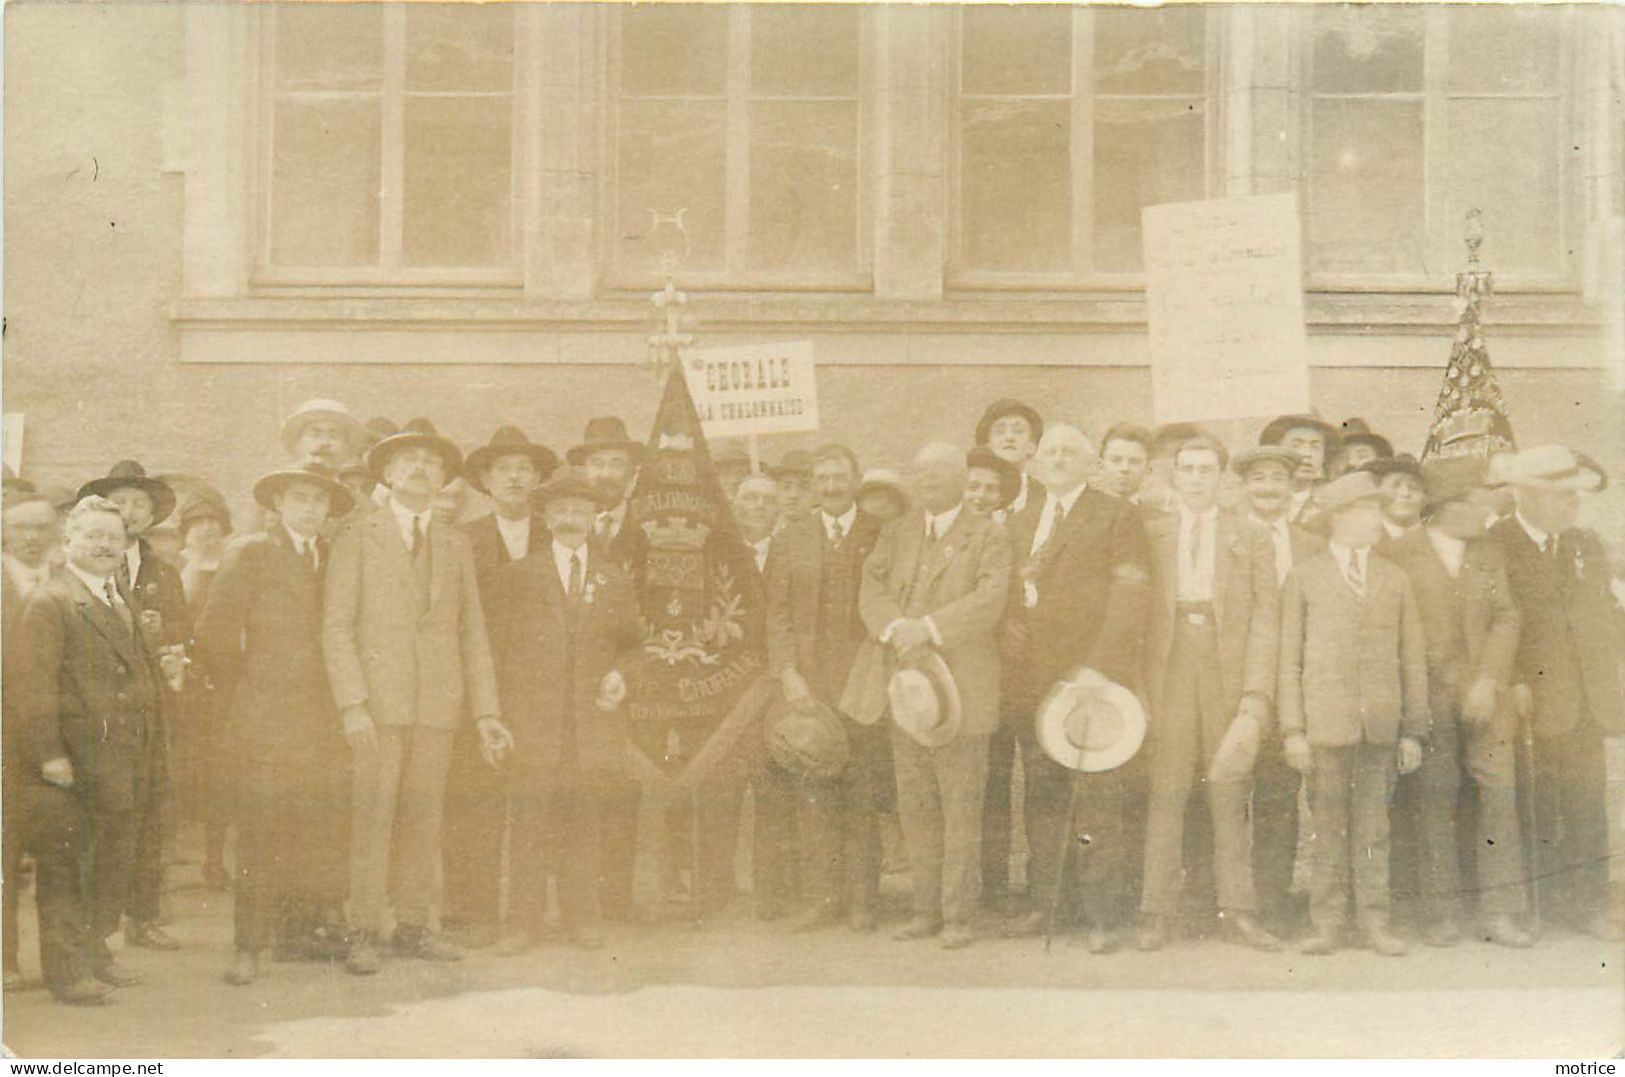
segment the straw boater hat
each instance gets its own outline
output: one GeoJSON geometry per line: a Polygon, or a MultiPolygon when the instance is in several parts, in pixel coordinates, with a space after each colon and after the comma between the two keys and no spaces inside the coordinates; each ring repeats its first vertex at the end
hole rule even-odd
{"type": "Polygon", "coordinates": [[[1090,773],[1113,770],[1131,759],[1143,743],[1146,730],[1145,712],[1137,696],[1126,687],[1104,679],[1085,688],[1074,676],[1057,683],[1040,706],[1036,719],[1038,741],[1045,753],[1056,762],[1071,769],[1090,773]]]}
{"type": "Polygon", "coordinates": [[[403,448],[418,446],[430,447],[440,455],[444,464],[445,479],[448,483],[460,474],[462,466],[462,456],[455,444],[439,435],[430,419],[416,418],[408,421],[399,432],[382,438],[368,452],[366,458],[369,469],[381,480],[390,459],[403,448]]]}
{"type": "Polygon", "coordinates": [[[1603,489],[1607,481],[1607,475],[1595,461],[1558,444],[1546,444],[1518,452],[1499,462],[1497,478],[1507,486],[1555,490],[1571,490],[1593,492],[1603,489]]]}
{"type": "Polygon", "coordinates": [[[498,427],[488,444],[470,452],[465,462],[468,481],[480,493],[488,493],[484,480],[484,471],[499,458],[509,455],[524,455],[530,459],[541,479],[545,481],[557,467],[559,462],[555,453],[544,445],[530,441],[520,428],[511,425],[498,427]]]}
{"type": "Polygon", "coordinates": [[[567,459],[571,465],[581,465],[590,452],[601,449],[618,449],[627,451],[635,463],[642,459],[646,446],[629,437],[624,421],[618,416],[590,418],[585,430],[582,443],[568,450],[567,459]]]}
{"type": "Polygon", "coordinates": [[[906,510],[909,500],[907,488],[900,474],[894,468],[874,467],[864,471],[856,496],[859,500],[873,492],[885,492],[891,494],[901,508],[906,510]]]}
{"type": "Polygon", "coordinates": [[[601,507],[606,503],[602,492],[589,481],[583,469],[575,466],[566,466],[557,469],[550,478],[539,487],[535,495],[535,501],[538,507],[544,506],[551,501],[566,498],[585,500],[601,507]]]}
{"type": "Polygon", "coordinates": [[[992,470],[999,477],[1002,499],[1001,508],[1010,505],[1020,493],[1021,485],[1021,473],[1014,464],[998,455],[984,445],[977,445],[966,455],[966,469],[983,469],[992,470]]]}
{"type": "Polygon", "coordinates": [[[339,424],[344,430],[352,450],[359,450],[366,444],[367,431],[348,409],[341,402],[325,399],[313,399],[303,403],[284,421],[281,432],[281,440],[288,453],[296,452],[297,443],[306,425],[315,420],[328,420],[339,424]]]}
{"type": "Polygon", "coordinates": [[[268,473],[256,481],[252,490],[255,501],[263,507],[274,510],[276,497],[296,482],[315,486],[326,491],[330,498],[329,515],[335,517],[346,515],[354,507],[354,494],[337,479],[337,473],[321,461],[307,460],[296,466],[284,468],[268,473]]]}
{"type": "Polygon", "coordinates": [[[802,707],[793,707],[779,698],[768,711],[764,719],[764,733],[769,754],[778,765],[794,776],[830,779],[841,775],[851,758],[850,745],[839,717],[829,707],[813,698],[802,707]]]}
{"type": "Polygon", "coordinates": [[[1296,453],[1277,446],[1261,446],[1245,450],[1232,459],[1231,468],[1240,478],[1245,478],[1249,471],[1256,465],[1267,462],[1278,463],[1285,467],[1289,475],[1297,469],[1301,462],[1296,453]]]}
{"type": "Polygon", "coordinates": [[[165,520],[174,509],[176,500],[174,492],[170,485],[157,478],[149,477],[141,464],[133,460],[124,460],[113,465],[107,476],[86,482],[78,491],[78,500],[93,495],[106,497],[117,489],[133,488],[145,491],[153,502],[153,526],[165,520]]]}
{"type": "Polygon", "coordinates": [[[995,422],[1002,418],[1013,415],[1025,419],[1031,430],[1032,438],[1035,443],[1042,438],[1044,427],[1043,419],[1034,408],[1018,400],[1011,398],[1003,398],[990,404],[976,425],[974,441],[976,445],[986,445],[990,439],[991,429],[995,422]]]}
{"type": "Polygon", "coordinates": [[[936,649],[929,649],[893,673],[888,683],[887,692],[893,720],[900,729],[919,744],[928,748],[941,747],[951,742],[959,733],[963,719],[962,702],[952,673],[936,649]]]}

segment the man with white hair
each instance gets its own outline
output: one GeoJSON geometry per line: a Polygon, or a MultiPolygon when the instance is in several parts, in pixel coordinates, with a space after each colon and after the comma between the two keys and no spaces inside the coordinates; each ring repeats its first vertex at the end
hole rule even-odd
{"type": "MultiPolygon", "coordinates": [[[[1012,519],[1010,529],[1015,565],[1006,616],[1006,647],[1019,673],[1008,689],[1028,715],[1057,681],[1105,679],[1132,689],[1137,686],[1147,622],[1151,557],[1147,537],[1138,506],[1087,487],[1086,479],[1096,462],[1093,447],[1083,431],[1061,423],[1047,428],[1032,463],[1047,492],[1038,516],[1012,519]]],[[[1010,934],[1027,935],[1044,930],[1046,907],[1064,888],[1061,836],[1081,819],[1088,819],[1090,844],[1078,867],[1090,950],[1105,953],[1117,946],[1116,932],[1132,905],[1132,864],[1141,839],[1134,821],[1141,813],[1124,808],[1141,794],[1137,760],[1115,770],[1092,774],[1076,774],[1050,759],[1039,746],[1031,720],[1018,727],[1026,785],[1024,806],[1029,846],[1028,911],[1009,926],[1010,934]],[[1077,814],[1068,818],[1075,783],[1077,814]]]]}

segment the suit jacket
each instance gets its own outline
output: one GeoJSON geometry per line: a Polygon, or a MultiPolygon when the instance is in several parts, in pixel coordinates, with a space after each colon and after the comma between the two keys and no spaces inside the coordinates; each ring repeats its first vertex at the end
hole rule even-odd
{"type": "Polygon", "coordinates": [[[895,666],[895,649],[878,638],[897,619],[930,616],[942,640],[939,651],[954,676],[963,707],[963,735],[991,734],[998,726],[1000,691],[999,653],[994,633],[1005,609],[1011,572],[1010,542],[1002,527],[989,518],[977,516],[962,506],[951,528],[925,551],[925,511],[916,507],[885,526],[863,568],[859,607],[868,635],[854,662],[840,707],[864,724],[877,720],[888,708],[887,684],[895,666]]]}
{"type": "Polygon", "coordinates": [[[867,635],[859,610],[859,593],[864,564],[879,538],[880,527],[872,517],[858,513],[839,551],[830,551],[821,513],[794,521],[772,539],[766,573],[766,639],[769,670],[777,677],[787,667],[796,667],[822,701],[834,705],[841,699],[855,658],[867,635]],[[836,558],[843,560],[850,582],[850,593],[835,597],[841,616],[830,616],[832,606],[823,601],[827,570],[836,558]]]}
{"type": "Polygon", "coordinates": [[[571,775],[586,777],[626,777],[629,723],[623,709],[607,715],[595,707],[601,678],[641,644],[636,595],[629,575],[596,545],[589,547],[584,573],[584,598],[572,609],[557,571],[550,546],[534,547],[529,555],[498,570],[495,582],[507,595],[494,636],[499,684],[515,746],[515,765],[521,781],[531,774],[545,779],[571,775]]]}
{"type": "Polygon", "coordinates": [[[300,754],[324,743],[336,749],[337,725],[322,647],[323,581],[330,553],[323,540],[317,542],[319,568],[314,572],[281,525],[269,531],[249,534],[233,542],[222,559],[196,627],[197,659],[226,707],[227,728],[237,744],[258,752],[300,754]]]}
{"type": "MultiPolygon", "coordinates": [[[[492,633],[499,619],[497,607],[503,599],[500,590],[495,584],[501,569],[512,562],[494,512],[467,523],[463,528],[469,539],[488,632],[492,633]]],[[[528,551],[544,550],[551,544],[551,537],[540,512],[532,512],[530,519],[528,551]]]]}
{"type": "MultiPolygon", "coordinates": [[[[26,600],[9,572],[0,564],[0,686],[14,684],[24,652],[20,642],[19,630],[26,600]]],[[[21,773],[16,765],[21,743],[17,721],[13,717],[13,692],[8,688],[0,692],[0,739],[4,740],[0,752],[0,762],[9,783],[11,775],[21,773]]],[[[52,574],[53,578],[63,573],[57,568],[52,574]]]]}
{"type": "Polygon", "coordinates": [[[140,611],[156,610],[161,616],[161,626],[156,638],[148,640],[150,646],[189,645],[192,639],[192,619],[180,572],[157,556],[145,539],[139,540],[140,567],[131,589],[136,609],[140,611]]]}
{"type": "Polygon", "coordinates": [[[1404,571],[1373,553],[1367,560],[1365,597],[1360,598],[1346,582],[1341,568],[1328,549],[1296,565],[1288,577],[1282,599],[1280,681],[1276,700],[1282,733],[1306,733],[1311,744],[1330,747],[1393,743],[1401,736],[1424,739],[1429,727],[1426,641],[1416,599],[1404,571]]]}
{"type": "MultiPolygon", "coordinates": [[[[1206,743],[1216,748],[1243,695],[1250,693],[1272,700],[1276,689],[1279,634],[1280,593],[1276,582],[1274,547],[1265,531],[1241,518],[1220,511],[1215,526],[1213,601],[1219,675],[1223,693],[1218,706],[1226,725],[1206,731],[1206,743]]],[[[1181,515],[1171,513],[1158,515],[1146,523],[1153,556],[1153,586],[1147,634],[1145,689],[1154,717],[1161,712],[1165,675],[1175,632],[1178,579],[1177,563],[1181,515]]]]}
{"type": "Polygon", "coordinates": [[[1016,663],[1021,672],[1016,685],[1023,707],[1038,702],[1055,682],[1086,665],[1125,687],[1138,688],[1142,671],[1149,598],[1150,548],[1138,505],[1086,487],[1050,540],[1041,565],[1033,563],[1031,547],[1045,503],[1040,501],[1010,521],[1009,536],[1013,551],[1013,574],[1008,593],[1007,622],[1025,624],[1028,639],[1016,663]],[[1023,584],[1030,576],[1039,596],[1035,608],[1025,608],[1023,584]]]}
{"type": "Polygon", "coordinates": [[[326,575],[323,633],[324,655],[335,703],[340,710],[365,703],[376,724],[399,727],[419,725],[451,730],[470,715],[476,718],[499,715],[495,677],[468,537],[454,527],[435,523],[426,532],[432,571],[428,605],[420,604],[411,556],[392,511],[378,511],[345,528],[334,542],[326,575]]]}
{"type": "Polygon", "coordinates": [[[1514,515],[1506,517],[1491,528],[1489,536],[1503,552],[1512,594],[1523,618],[1515,663],[1514,682],[1529,685],[1534,697],[1534,728],[1537,736],[1555,736],[1574,730],[1586,710],[1605,732],[1625,732],[1625,701],[1618,665],[1622,644],[1616,633],[1606,553],[1595,534],[1576,528],[1560,536],[1556,561],[1543,554],[1514,515]]]}
{"type": "Polygon", "coordinates": [[[131,628],[72,573],[62,572],[37,588],[26,601],[17,628],[16,659],[6,671],[9,719],[16,722],[23,773],[37,783],[41,763],[66,755],[74,766],[74,793],[88,810],[112,812],[133,810],[138,791],[155,777],[160,675],[153,652],[137,623],[131,628]]]}
{"type": "Polygon", "coordinates": [[[1435,720],[1458,712],[1463,694],[1481,677],[1487,677],[1504,690],[1510,683],[1519,640],[1521,616],[1513,601],[1501,548],[1486,537],[1467,541],[1459,574],[1453,578],[1435,549],[1425,527],[1418,527],[1399,538],[1379,544],[1376,552],[1406,572],[1418,604],[1426,642],[1431,711],[1435,720]]]}

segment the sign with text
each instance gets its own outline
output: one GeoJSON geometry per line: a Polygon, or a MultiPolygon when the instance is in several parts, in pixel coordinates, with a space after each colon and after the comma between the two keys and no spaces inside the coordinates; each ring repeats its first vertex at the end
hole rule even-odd
{"type": "Polygon", "coordinates": [[[1248,418],[1310,411],[1309,386],[1300,257],[1300,224],[1295,193],[1147,206],[1143,211],[1147,314],[1153,381],[1153,411],[1157,423],[1248,418]]]}
{"type": "Polygon", "coordinates": [[[812,345],[807,342],[792,343],[685,350],[683,362],[687,385],[707,439],[818,430],[818,401],[812,345]]]}

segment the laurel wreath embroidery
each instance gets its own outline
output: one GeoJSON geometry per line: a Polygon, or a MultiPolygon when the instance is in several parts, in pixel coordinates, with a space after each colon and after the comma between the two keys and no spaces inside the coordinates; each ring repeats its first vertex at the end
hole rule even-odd
{"type": "Polygon", "coordinates": [[[743,600],[731,569],[726,563],[718,563],[713,574],[712,598],[704,620],[697,624],[691,624],[687,630],[671,628],[658,630],[651,624],[646,631],[644,649],[646,654],[671,666],[691,659],[703,665],[718,665],[721,660],[721,651],[732,642],[743,640],[742,608],[743,600]]]}

